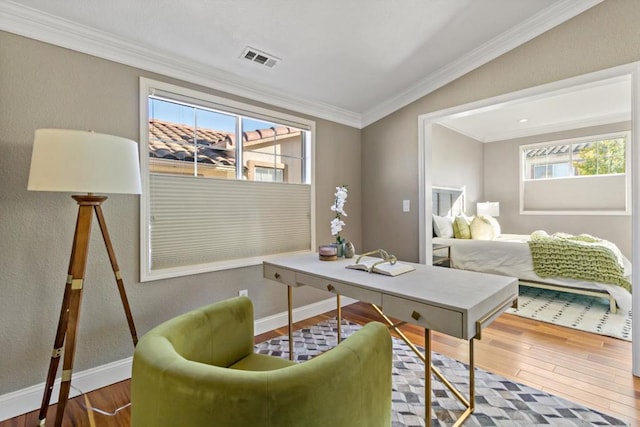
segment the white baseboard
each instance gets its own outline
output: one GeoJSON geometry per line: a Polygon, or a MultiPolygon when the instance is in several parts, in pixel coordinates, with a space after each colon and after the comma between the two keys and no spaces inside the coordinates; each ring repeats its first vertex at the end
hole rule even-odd
{"type": "MultiPolygon", "coordinates": [[[[72,381],[72,387],[69,396],[71,398],[82,394],[78,391],[87,392],[112,384],[122,381],[131,377],[131,373],[132,357],[124,359],[73,374],[72,381]]],[[[39,409],[42,400],[45,383],[36,385],[0,396],[0,420],[4,420],[39,409]]],[[[55,380],[50,404],[57,403],[60,387],[60,378],[55,380]]],[[[111,410],[116,408],[102,408],[107,410],[111,410]]]]}
{"type": "MultiPolygon", "coordinates": [[[[76,389],[86,392],[92,391],[127,379],[131,377],[132,356],[124,359],[73,374],[70,398],[81,394],[76,389]]],[[[6,394],[0,396],[0,421],[2,421],[39,409],[42,399],[45,382],[6,394]]],[[[293,314],[294,323],[332,310],[336,308],[336,301],[334,297],[294,309],[293,314]]],[[[288,325],[288,316],[287,311],[256,320],[255,325],[255,335],[288,325]]],[[[60,379],[56,379],[50,404],[56,403],[59,393],[60,379]]],[[[358,301],[346,297],[341,297],[341,305],[345,306],[358,301]]],[[[112,410],[116,408],[100,408],[107,410],[112,410]]]]}

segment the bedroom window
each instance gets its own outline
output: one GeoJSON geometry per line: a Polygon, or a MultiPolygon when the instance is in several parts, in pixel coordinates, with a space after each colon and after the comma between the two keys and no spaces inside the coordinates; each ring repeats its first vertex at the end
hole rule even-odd
{"type": "Polygon", "coordinates": [[[560,178],[574,176],[585,176],[619,174],[624,174],[626,169],[626,148],[627,134],[613,135],[601,138],[541,145],[527,146],[522,147],[525,175],[524,179],[539,179],[560,178]]]}
{"type": "Polygon", "coordinates": [[[630,210],[628,205],[630,186],[627,161],[629,148],[627,142],[630,136],[629,131],[612,134],[600,135],[540,144],[526,145],[520,147],[521,180],[520,185],[520,213],[549,214],[628,214],[630,210]]]}
{"type": "Polygon", "coordinates": [[[141,127],[140,148],[144,191],[141,200],[141,281],[150,280],[259,264],[270,256],[277,254],[312,250],[314,237],[312,231],[312,147],[314,123],[307,120],[163,83],[141,78],[141,127]]]}

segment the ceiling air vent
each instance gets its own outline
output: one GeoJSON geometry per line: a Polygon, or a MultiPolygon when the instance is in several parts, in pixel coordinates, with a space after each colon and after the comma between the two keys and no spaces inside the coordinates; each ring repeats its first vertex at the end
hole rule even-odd
{"type": "Polygon", "coordinates": [[[241,57],[249,61],[272,68],[280,61],[280,59],[272,55],[256,49],[251,47],[246,47],[241,57]]]}

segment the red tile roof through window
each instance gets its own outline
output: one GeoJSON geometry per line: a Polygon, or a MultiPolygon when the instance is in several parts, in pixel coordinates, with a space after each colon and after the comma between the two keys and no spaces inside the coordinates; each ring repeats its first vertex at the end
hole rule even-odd
{"type": "Polygon", "coordinates": [[[570,149],[575,153],[579,153],[582,149],[594,143],[592,142],[588,142],[586,143],[581,143],[569,145],[570,144],[544,146],[530,149],[526,151],[526,157],[530,158],[533,157],[541,157],[551,155],[567,154],[570,149]]]}
{"type": "MultiPolygon", "coordinates": [[[[192,126],[157,120],[149,120],[149,156],[153,158],[188,161],[193,161],[197,151],[198,162],[229,166],[235,165],[235,133],[203,128],[196,129],[192,126]],[[194,136],[197,137],[194,146],[194,136]]],[[[243,132],[243,141],[246,143],[276,136],[298,133],[298,129],[282,126],[264,129],[260,129],[253,131],[243,132]]]]}

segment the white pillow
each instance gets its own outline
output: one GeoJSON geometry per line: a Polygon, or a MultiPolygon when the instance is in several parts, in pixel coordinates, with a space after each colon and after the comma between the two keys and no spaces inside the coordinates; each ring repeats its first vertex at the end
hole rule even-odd
{"type": "Polygon", "coordinates": [[[437,237],[450,238],[454,238],[453,223],[453,218],[447,217],[438,216],[434,214],[433,217],[433,225],[434,231],[437,237]]]}
{"type": "Polygon", "coordinates": [[[471,238],[477,240],[493,240],[499,236],[501,232],[500,226],[496,219],[492,217],[488,216],[476,216],[471,223],[470,227],[471,233],[471,238]]]}

